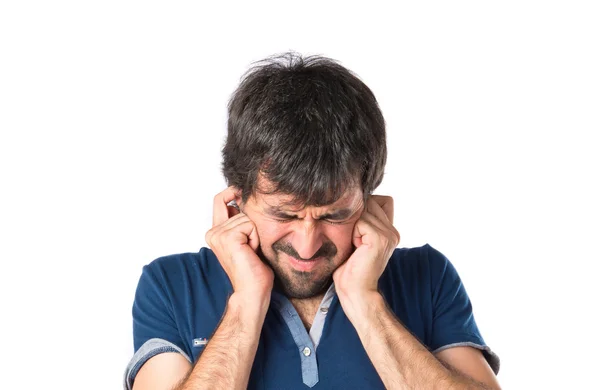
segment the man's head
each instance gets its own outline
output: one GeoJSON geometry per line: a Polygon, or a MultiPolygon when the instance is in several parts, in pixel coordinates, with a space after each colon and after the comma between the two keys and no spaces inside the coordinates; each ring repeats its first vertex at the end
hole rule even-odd
{"type": "Polygon", "coordinates": [[[277,281],[289,297],[306,298],[320,294],[330,282],[333,271],[352,254],[352,233],[354,224],[360,216],[365,200],[381,182],[386,159],[385,123],[375,97],[368,87],[351,72],[330,58],[312,56],[304,58],[294,53],[287,53],[261,61],[247,72],[228,104],[228,135],[223,151],[223,172],[228,184],[241,190],[238,203],[257,227],[261,244],[259,254],[274,269],[277,281]],[[313,261],[297,261],[292,259],[317,259],[313,261]]]}

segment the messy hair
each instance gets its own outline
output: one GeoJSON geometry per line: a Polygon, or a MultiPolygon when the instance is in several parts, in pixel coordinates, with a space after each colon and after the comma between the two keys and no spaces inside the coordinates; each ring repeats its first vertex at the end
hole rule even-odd
{"type": "Polygon", "coordinates": [[[374,94],[355,74],[332,59],[320,56],[303,56],[294,52],[286,52],[257,62],[243,75],[239,86],[232,95],[228,105],[227,137],[222,152],[223,159],[222,170],[228,185],[241,189],[243,202],[256,193],[268,194],[279,193],[293,196],[294,202],[306,206],[319,206],[333,203],[353,186],[360,186],[365,199],[381,183],[387,156],[385,122],[374,94]],[[259,178],[267,179],[269,186],[259,185],[259,178]]]}

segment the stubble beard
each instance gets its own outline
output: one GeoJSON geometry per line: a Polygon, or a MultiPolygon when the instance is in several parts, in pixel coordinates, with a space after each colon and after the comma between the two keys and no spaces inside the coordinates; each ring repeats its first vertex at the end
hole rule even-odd
{"type": "Polygon", "coordinates": [[[324,294],[332,283],[333,279],[332,275],[337,268],[335,265],[335,256],[337,249],[333,245],[326,247],[324,251],[319,250],[315,257],[322,257],[319,261],[323,262],[315,271],[308,272],[291,269],[286,265],[287,260],[284,259],[279,255],[283,253],[293,257],[297,257],[290,253],[289,246],[280,251],[275,248],[280,247],[274,244],[271,249],[274,254],[275,259],[267,258],[261,248],[257,253],[263,262],[273,269],[275,278],[274,282],[275,288],[291,299],[307,299],[316,297],[324,294]],[[327,253],[327,256],[320,256],[320,252],[327,253]]]}

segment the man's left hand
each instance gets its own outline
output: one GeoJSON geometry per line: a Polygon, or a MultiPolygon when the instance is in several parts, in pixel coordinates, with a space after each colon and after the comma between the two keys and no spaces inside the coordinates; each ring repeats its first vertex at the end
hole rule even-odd
{"type": "Polygon", "coordinates": [[[347,316],[352,322],[352,315],[357,312],[370,296],[378,293],[378,281],[384,270],[394,250],[400,241],[400,235],[393,225],[393,197],[373,195],[368,198],[366,206],[360,218],[355,224],[353,232],[353,243],[356,249],[349,259],[334,272],[333,277],[340,302],[347,316]]]}

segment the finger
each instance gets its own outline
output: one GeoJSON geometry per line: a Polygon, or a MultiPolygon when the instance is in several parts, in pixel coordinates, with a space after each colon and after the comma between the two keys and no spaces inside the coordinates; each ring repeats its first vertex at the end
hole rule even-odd
{"type": "Polygon", "coordinates": [[[256,227],[256,226],[253,222],[252,225],[252,229],[249,235],[248,236],[249,240],[248,241],[248,245],[256,252],[260,244],[258,233],[256,227]]]}
{"type": "Polygon", "coordinates": [[[369,233],[373,233],[373,229],[367,221],[363,219],[364,215],[356,223],[354,226],[353,233],[352,241],[353,245],[357,248],[364,244],[363,237],[369,233]]]}
{"type": "Polygon", "coordinates": [[[370,225],[376,232],[376,234],[382,234],[390,238],[394,237],[398,244],[400,240],[400,235],[396,228],[392,224],[387,221],[382,221],[381,219],[370,213],[367,213],[362,216],[362,219],[370,225]]]}
{"type": "Polygon", "coordinates": [[[244,243],[250,243],[251,240],[254,245],[258,240],[258,235],[256,231],[256,227],[253,221],[244,214],[240,213],[241,214],[236,215],[214,229],[223,237],[227,236],[227,234],[235,232],[240,232],[247,236],[244,240],[244,243]]]}
{"type": "Polygon", "coordinates": [[[369,197],[367,204],[369,209],[371,205],[372,213],[383,221],[387,220],[393,225],[394,213],[394,209],[393,198],[389,196],[373,195],[369,197]],[[382,213],[378,211],[381,209],[382,213]]]}
{"type": "Polygon", "coordinates": [[[238,191],[235,187],[231,186],[226,189],[215,196],[213,202],[213,227],[219,225],[231,217],[230,216],[227,204],[236,198],[238,191]]]}
{"type": "Polygon", "coordinates": [[[242,222],[244,222],[244,218],[249,220],[245,214],[240,213],[226,220],[222,223],[218,225],[214,225],[211,229],[209,229],[205,235],[205,240],[212,248],[212,240],[213,236],[218,235],[222,235],[225,231],[230,230],[234,227],[242,222]]]}
{"type": "MultiPolygon", "coordinates": [[[[255,227],[254,223],[244,214],[240,213],[221,224],[212,228],[206,233],[205,238],[208,245],[212,248],[216,245],[230,245],[235,243],[240,244],[244,244],[249,243],[250,237],[248,237],[252,232],[255,227]]],[[[256,236],[253,240],[257,240],[256,236]]]]}
{"type": "Polygon", "coordinates": [[[247,221],[250,221],[249,217],[245,214],[241,212],[236,215],[230,218],[221,224],[220,227],[223,231],[234,229],[237,226],[247,221]]]}
{"type": "Polygon", "coordinates": [[[394,246],[397,246],[400,240],[400,235],[393,225],[382,221],[371,213],[364,213],[357,222],[353,231],[353,245],[357,247],[362,244],[367,245],[378,245],[378,237],[386,237],[390,240],[395,242],[394,246]]]}
{"type": "Polygon", "coordinates": [[[381,215],[377,216],[375,212],[368,211],[361,216],[361,219],[365,222],[371,225],[374,229],[384,231],[390,228],[390,224],[387,220],[387,216],[383,215],[383,211],[380,211],[381,215]]]}
{"type": "Polygon", "coordinates": [[[372,209],[374,208],[373,203],[377,208],[377,204],[372,200],[370,196],[367,200],[366,204],[360,217],[354,225],[352,241],[354,246],[357,248],[364,243],[362,237],[374,229],[368,225],[375,225],[380,229],[384,228],[383,222],[373,215],[372,209]]]}
{"type": "Polygon", "coordinates": [[[225,235],[222,237],[239,237],[240,241],[235,240],[235,242],[243,244],[247,244],[252,247],[253,251],[257,249],[259,244],[259,239],[255,224],[249,219],[243,219],[240,223],[236,224],[233,228],[230,229],[229,233],[233,234],[233,236],[229,235],[225,235]]]}

